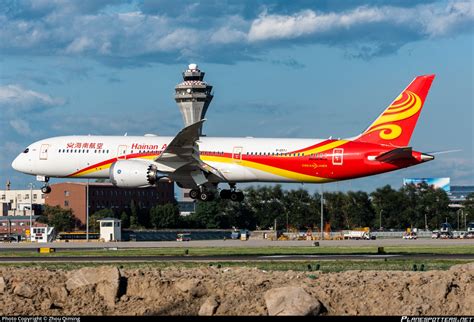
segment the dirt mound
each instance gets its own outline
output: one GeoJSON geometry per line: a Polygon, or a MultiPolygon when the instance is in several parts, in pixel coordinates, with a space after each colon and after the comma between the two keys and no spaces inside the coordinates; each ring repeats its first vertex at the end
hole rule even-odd
{"type": "Polygon", "coordinates": [[[349,271],[338,273],[264,271],[250,268],[227,268],[207,267],[190,269],[170,268],[162,270],[149,268],[119,270],[112,266],[107,266],[69,271],[32,268],[0,268],[0,315],[239,315],[290,314],[295,311],[304,314],[350,315],[474,315],[474,272],[472,263],[454,267],[447,271],[410,272],[392,271],[349,271]],[[299,296],[301,300],[296,301],[293,296],[299,296]]]}

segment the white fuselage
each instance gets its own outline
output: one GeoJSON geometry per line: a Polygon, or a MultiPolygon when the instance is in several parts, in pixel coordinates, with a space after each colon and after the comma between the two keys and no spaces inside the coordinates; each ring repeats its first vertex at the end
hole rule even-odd
{"type": "MultiPolygon", "coordinates": [[[[109,168],[114,161],[124,159],[135,159],[154,160],[167,146],[172,141],[173,137],[156,136],[64,136],[45,139],[32,144],[12,162],[12,166],[19,171],[29,174],[50,177],[109,178],[109,168]]],[[[196,142],[202,157],[206,163],[220,171],[227,181],[243,182],[250,181],[265,181],[294,182],[298,180],[253,168],[244,166],[241,162],[241,156],[248,153],[268,155],[298,150],[321,142],[324,140],[310,139],[241,138],[220,138],[202,137],[196,142]],[[232,159],[225,161],[210,157],[206,161],[206,155],[219,155],[218,153],[232,154],[232,159]]]]}

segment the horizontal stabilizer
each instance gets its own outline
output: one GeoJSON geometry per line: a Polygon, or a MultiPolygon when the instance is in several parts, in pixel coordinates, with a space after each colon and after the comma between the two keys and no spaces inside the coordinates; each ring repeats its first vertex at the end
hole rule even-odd
{"type": "Polygon", "coordinates": [[[403,159],[408,159],[412,157],[412,148],[410,147],[406,147],[402,148],[396,148],[392,150],[385,152],[381,154],[375,158],[377,161],[384,162],[390,162],[403,159]]]}

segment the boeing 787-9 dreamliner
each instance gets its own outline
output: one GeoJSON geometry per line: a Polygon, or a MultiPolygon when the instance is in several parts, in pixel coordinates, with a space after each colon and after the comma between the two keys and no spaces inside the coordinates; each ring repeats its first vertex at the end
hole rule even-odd
{"type": "Polygon", "coordinates": [[[184,128],[174,137],[154,136],[66,136],[49,138],[32,143],[13,160],[12,167],[18,171],[36,176],[37,180],[45,183],[41,190],[48,194],[51,190],[48,184],[49,178],[107,178],[118,187],[147,187],[163,180],[175,181],[179,187],[190,189],[191,198],[206,201],[214,199],[219,183],[228,183],[229,189],[220,190],[220,198],[242,201],[245,197],[235,184],[245,182],[280,182],[325,183],[374,175],[412,166],[432,160],[434,156],[415,151],[408,145],[435,75],[417,76],[409,85],[364,132],[354,138],[342,139],[260,138],[210,137],[199,135],[204,119],[184,128]]]}

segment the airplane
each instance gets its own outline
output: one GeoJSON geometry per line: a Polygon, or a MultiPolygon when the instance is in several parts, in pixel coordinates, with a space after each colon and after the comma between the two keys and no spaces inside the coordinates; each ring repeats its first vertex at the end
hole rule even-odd
{"type": "Polygon", "coordinates": [[[216,195],[220,183],[228,184],[230,189],[220,189],[220,198],[239,202],[244,199],[244,193],[236,188],[237,183],[251,182],[324,183],[363,177],[397,170],[433,160],[435,156],[413,150],[409,142],[435,75],[417,76],[365,131],[355,137],[344,139],[331,139],[206,137],[199,134],[205,118],[182,129],[175,137],[153,136],[63,136],[44,139],[33,143],[15,158],[11,165],[15,170],[35,176],[38,181],[44,182],[42,193],[50,193],[49,178],[108,178],[116,187],[151,187],[160,181],[174,181],[179,187],[190,189],[190,197],[203,201],[212,200],[216,195]]]}

